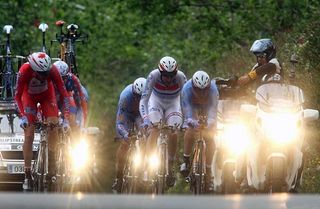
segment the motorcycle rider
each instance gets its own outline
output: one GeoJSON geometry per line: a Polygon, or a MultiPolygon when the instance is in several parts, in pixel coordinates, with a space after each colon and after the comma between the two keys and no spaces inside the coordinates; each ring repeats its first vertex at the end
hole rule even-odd
{"type": "MultiPolygon", "coordinates": [[[[32,146],[34,138],[35,126],[34,124],[37,118],[37,104],[40,103],[43,115],[48,123],[58,124],[58,109],[54,89],[54,84],[62,98],[64,109],[64,118],[63,125],[64,129],[69,129],[69,124],[68,120],[69,114],[69,97],[57,68],[51,64],[51,58],[46,54],[42,52],[37,52],[27,56],[28,62],[20,67],[17,77],[16,91],[15,96],[15,101],[17,105],[20,119],[21,120],[20,125],[24,130],[25,140],[24,138],[23,152],[25,164],[25,179],[23,185],[23,190],[31,190],[32,183],[31,172],[32,146]]],[[[51,176],[55,174],[55,154],[54,150],[56,146],[58,134],[56,128],[48,130],[48,139],[49,175],[51,176]]]]}
{"type": "MultiPolygon", "coordinates": [[[[264,83],[273,82],[283,82],[283,70],[281,65],[279,61],[276,57],[276,47],[274,43],[268,38],[261,39],[255,40],[250,49],[250,51],[255,55],[257,63],[253,66],[251,70],[247,73],[238,78],[234,77],[234,81],[235,85],[242,86],[246,86],[251,83],[256,83],[255,89],[260,85],[264,83]]],[[[241,188],[245,191],[248,187],[246,176],[246,163],[243,163],[242,171],[240,177],[236,178],[237,182],[241,183],[241,188]]]]}
{"type": "MultiPolygon", "coordinates": [[[[180,102],[180,93],[186,81],[186,76],[178,68],[176,60],[170,56],[166,56],[161,58],[157,69],[153,70],[148,76],[147,81],[146,88],[142,95],[140,103],[140,113],[143,119],[145,127],[149,127],[150,134],[147,140],[147,156],[151,156],[156,150],[157,137],[159,136],[159,130],[156,126],[161,121],[166,123],[167,125],[178,128],[182,125],[182,116],[180,102]]],[[[178,140],[176,131],[169,135],[168,146],[169,174],[166,182],[169,187],[173,186],[175,183],[175,179],[173,167],[174,165],[174,160],[177,147],[177,140],[178,140]]]]}
{"type": "Polygon", "coordinates": [[[250,50],[256,57],[257,62],[250,71],[250,72],[238,78],[236,83],[241,86],[245,85],[254,81],[258,81],[258,85],[267,82],[279,82],[283,81],[283,71],[280,63],[276,57],[276,47],[270,39],[266,38],[264,39],[259,39],[254,42],[251,47],[250,50]]]}
{"type": "Polygon", "coordinates": [[[125,87],[125,89],[121,92],[118,104],[118,107],[116,119],[116,126],[117,138],[120,142],[120,146],[118,148],[116,156],[116,177],[112,186],[112,190],[117,193],[121,192],[123,181],[123,172],[128,151],[129,147],[129,129],[131,129],[135,126],[140,128],[142,121],[139,110],[139,104],[141,97],[141,95],[145,88],[146,84],[146,79],[142,77],[136,79],[133,83],[125,87]]]}
{"type": "Polygon", "coordinates": [[[206,143],[206,165],[205,191],[209,192],[213,190],[212,179],[212,175],[211,166],[215,149],[214,138],[215,131],[216,127],[217,113],[218,100],[219,94],[214,80],[211,81],[209,76],[206,72],[199,70],[193,76],[184,86],[182,90],[181,98],[182,110],[184,117],[184,125],[186,129],[184,137],[184,145],[183,162],[180,167],[181,174],[185,177],[190,173],[190,168],[191,164],[190,159],[192,148],[196,135],[199,130],[199,117],[203,116],[207,116],[206,126],[203,131],[203,135],[206,143]]]}

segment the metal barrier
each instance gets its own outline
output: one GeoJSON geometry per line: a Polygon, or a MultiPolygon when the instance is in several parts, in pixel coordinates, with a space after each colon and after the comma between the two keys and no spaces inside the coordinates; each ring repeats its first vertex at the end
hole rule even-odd
{"type": "Polygon", "coordinates": [[[9,209],[95,209],[109,208],[116,209],[170,209],[172,208],[177,209],[256,209],[320,209],[320,195],[290,195],[286,194],[270,195],[249,195],[203,196],[181,195],[165,195],[161,196],[143,195],[133,195],[129,196],[123,195],[97,194],[85,194],[81,193],[73,194],[51,194],[19,193],[0,193],[0,208],[9,209]]]}

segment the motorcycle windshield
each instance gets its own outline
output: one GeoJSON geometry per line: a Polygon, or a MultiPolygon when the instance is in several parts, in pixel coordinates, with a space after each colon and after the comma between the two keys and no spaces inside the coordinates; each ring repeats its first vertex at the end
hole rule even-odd
{"type": "Polygon", "coordinates": [[[270,84],[265,84],[259,87],[256,92],[256,98],[258,102],[258,105],[263,108],[270,111],[277,109],[277,110],[292,111],[297,111],[302,107],[300,106],[304,103],[304,99],[303,92],[299,87],[291,85],[286,84],[274,83],[268,83],[270,84]]]}

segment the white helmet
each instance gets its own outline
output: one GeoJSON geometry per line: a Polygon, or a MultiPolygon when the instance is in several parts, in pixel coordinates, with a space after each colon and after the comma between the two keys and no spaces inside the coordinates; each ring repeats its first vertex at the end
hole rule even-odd
{"type": "Polygon", "coordinates": [[[208,74],[206,72],[202,71],[198,71],[195,73],[194,74],[192,78],[193,85],[198,88],[203,89],[209,86],[210,84],[210,78],[208,74]]]}
{"type": "Polygon", "coordinates": [[[51,59],[46,53],[42,52],[37,52],[28,56],[27,59],[32,69],[37,72],[48,72],[51,68],[52,64],[51,63],[51,59]]]}
{"type": "Polygon", "coordinates": [[[57,68],[59,72],[62,77],[67,75],[69,71],[69,67],[67,63],[63,61],[57,61],[52,64],[55,65],[57,68]]]}
{"type": "Polygon", "coordinates": [[[177,63],[175,59],[171,57],[167,56],[166,56],[162,58],[159,63],[159,66],[158,66],[161,73],[168,74],[168,73],[171,74],[175,75],[177,72],[177,63]]]}
{"type": "Polygon", "coordinates": [[[133,86],[133,92],[139,95],[142,95],[142,93],[144,90],[146,86],[146,79],[142,77],[138,78],[134,81],[133,86]]]}

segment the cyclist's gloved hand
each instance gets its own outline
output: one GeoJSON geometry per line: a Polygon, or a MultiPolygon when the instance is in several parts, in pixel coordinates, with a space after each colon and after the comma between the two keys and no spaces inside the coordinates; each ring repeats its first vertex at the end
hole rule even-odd
{"type": "Polygon", "coordinates": [[[144,129],[148,128],[151,124],[150,120],[148,119],[150,118],[145,118],[143,122],[144,123],[142,123],[140,128],[144,129]]]}
{"type": "Polygon", "coordinates": [[[187,121],[187,125],[192,128],[198,128],[199,126],[198,120],[192,119],[193,118],[188,118],[187,121]]]}
{"type": "Polygon", "coordinates": [[[29,123],[27,118],[28,117],[24,116],[20,118],[20,126],[22,129],[26,129],[29,123]]]}
{"type": "Polygon", "coordinates": [[[62,126],[64,131],[66,132],[70,130],[70,128],[69,121],[67,120],[63,120],[62,126]]]}
{"type": "Polygon", "coordinates": [[[125,135],[124,133],[123,139],[126,141],[128,141],[129,137],[127,132],[125,135]]]}

